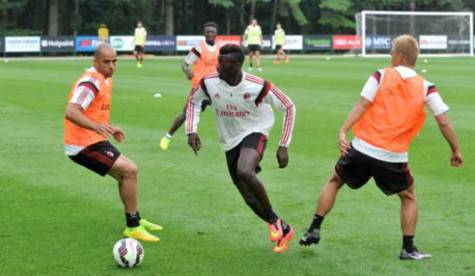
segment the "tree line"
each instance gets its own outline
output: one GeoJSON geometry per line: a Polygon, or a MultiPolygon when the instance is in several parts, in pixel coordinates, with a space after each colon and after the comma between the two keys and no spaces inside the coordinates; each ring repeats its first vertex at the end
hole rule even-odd
{"type": "Polygon", "coordinates": [[[355,14],[363,10],[438,11],[475,11],[475,1],[471,0],[0,0],[0,35],[58,35],[97,34],[97,29],[100,24],[106,24],[111,34],[128,34],[132,32],[138,20],[142,21],[149,33],[170,35],[179,34],[201,34],[202,24],[208,21],[214,21],[219,24],[221,34],[241,34],[252,17],[258,19],[264,33],[273,33],[276,23],[280,22],[288,34],[314,34],[355,33],[355,14]]]}

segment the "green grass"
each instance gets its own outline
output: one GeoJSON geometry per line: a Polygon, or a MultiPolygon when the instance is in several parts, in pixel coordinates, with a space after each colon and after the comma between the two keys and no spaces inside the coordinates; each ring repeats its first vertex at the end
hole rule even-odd
{"type": "MultiPolygon", "coordinates": [[[[428,69],[427,78],[435,83],[451,109],[449,114],[457,131],[466,162],[464,168],[456,169],[449,167],[449,149],[431,117],[410,149],[410,166],[415,176],[420,211],[416,242],[420,248],[433,254],[433,259],[421,262],[402,262],[397,259],[401,241],[399,226],[399,198],[384,196],[372,182],[356,192],[343,187],[333,212],[324,221],[322,243],[314,248],[300,248],[294,240],[289,252],[279,255],[272,253],[265,224],[258,220],[243,202],[228,176],[224,155],[217,142],[217,133],[212,112],[203,113],[200,130],[203,146],[197,159],[187,145],[183,129],[178,131],[168,151],[159,151],[159,140],[183,105],[190,87],[180,69],[181,59],[163,59],[149,60],[140,71],[132,60],[120,60],[116,72],[111,121],[126,131],[126,141],[117,146],[125,155],[136,162],[139,168],[140,210],[143,216],[164,225],[160,244],[145,244],[145,258],[141,267],[131,270],[116,268],[111,255],[112,245],[120,238],[124,225],[124,217],[115,182],[110,177],[102,178],[70,161],[62,152],[63,116],[67,95],[73,82],[91,62],[86,60],[62,61],[12,61],[0,64],[0,189],[0,275],[113,275],[117,274],[150,275],[474,275],[475,226],[473,196],[475,192],[475,158],[474,59],[431,59],[419,67],[428,69]],[[152,98],[159,91],[163,98],[152,98]]],[[[317,195],[330,174],[339,154],[336,145],[337,131],[359,94],[366,79],[374,70],[387,66],[387,59],[335,58],[329,59],[295,59],[288,65],[273,65],[265,59],[262,76],[276,84],[292,98],[297,107],[297,120],[290,152],[290,166],[284,170],[278,169],[275,154],[281,129],[281,115],[279,115],[262,164],[263,170],[259,177],[264,181],[273,204],[278,213],[296,227],[298,238],[311,219],[317,195]]]]}

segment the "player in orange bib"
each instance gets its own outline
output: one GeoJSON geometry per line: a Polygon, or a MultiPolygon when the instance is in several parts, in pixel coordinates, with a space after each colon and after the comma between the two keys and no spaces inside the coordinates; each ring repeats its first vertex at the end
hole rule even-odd
{"type": "Polygon", "coordinates": [[[100,44],[95,52],[93,66],[84,73],[74,85],[69,95],[64,122],[64,137],[65,153],[73,161],[103,176],[107,174],[116,179],[119,185],[119,193],[125,208],[126,224],[124,235],[141,240],[158,242],[158,238],[147,231],[162,230],[160,225],[154,224],[140,217],[137,207],[137,168],[133,161],[128,159],[115,147],[107,140],[111,136],[118,142],[123,141],[125,137],[123,131],[116,126],[110,124],[110,113],[113,82],[111,78],[116,68],[117,55],[114,49],[108,44],[100,44]]]}
{"type": "Polygon", "coordinates": [[[448,107],[443,101],[435,85],[417,74],[414,69],[419,52],[417,41],[411,36],[403,35],[394,39],[391,54],[391,67],[374,72],[362,90],[360,100],[352,109],[340,130],[339,137],[339,147],[341,156],[335,167],[335,171],[320,193],[314,217],[309,227],[300,240],[301,245],[317,244],[320,239],[320,228],[324,218],[331,210],[335,202],[338,191],[345,182],[350,188],[357,189],[363,186],[372,177],[381,191],[388,195],[397,194],[401,201],[401,225],[403,236],[402,248],[399,258],[403,260],[423,260],[432,256],[418,251],[413,242],[417,220],[417,205],[414,182],[408,166],[408,152],[409,146],[422,127],[425,119],[424,105],[427,107],[437,122],[441,132],[451,148],[451,166],[458,167],[464,163],[455,132],[447,116],[448,107]],[[352,127],[354,137],[351,144],[346,141],[347,131],[352,127]]]}
{"type": "MultiPolygon", "coordinates": [[[[218,30],[218,26],[214,21],[203,24],[205,40],[200,42],[199,46],[192,48],[186,57],[181,67],[187,78],[191,80],[192,88],[198,86],[201,79],[207,75],[216,72],[216,68],[218,64],[217,57],[218,59],[220,45],[216,41],[218,30]],[[191,64],[194,67],[190,68],[191,64]]],[[[168,149],[171,139],[175,132],[185,121],[185,117],[186,103],[184,109],[174,120],[171,127],[165,136],[160,141],[160,148],[164,150],[168,149]]],[[[202,107],[203,112],[209,103],[208,101],[204,101],[202,107]]]]}

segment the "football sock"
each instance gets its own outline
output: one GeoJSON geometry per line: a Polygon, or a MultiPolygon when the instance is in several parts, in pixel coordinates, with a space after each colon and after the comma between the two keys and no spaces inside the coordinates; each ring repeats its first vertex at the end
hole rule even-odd
{"type": "Polygon", "coordinates": [[[135,213],[126,213],[126,221],[127,227],[136,227],[140,225],[139,220],[140,222],[140,216],[138,212],[133,212],[135,213]]]}
{"type": "Polygon", "coordinates": [[[268,220],[267,220],[270,224],[274,224],[277,221],[278,217],[274,212],[272,209],[270,209],[265,211],[268,218],[268,220]]]}
{"type": "Polygon", "coordinates": [[[414,236],[410,236],[404,235],[403,238],[403,249],[410,253],[414,251],[414,247],[413,242],[414,236]]]}
{"type": "Polygon", "coordinates": [[[281,223],[284,236],[285,235],[290,231],[290,226],[287,224],[282,220],[281,219],[281,223]]]}
{"type": "Polygon", "coordinates": [[[313,218],[312,222],[308,230],[311,231],[315,230],[316,229],[320,229],[322,223],[324,219],[324,216],[321,216],[317,214],[315,214],[313,218]]]}

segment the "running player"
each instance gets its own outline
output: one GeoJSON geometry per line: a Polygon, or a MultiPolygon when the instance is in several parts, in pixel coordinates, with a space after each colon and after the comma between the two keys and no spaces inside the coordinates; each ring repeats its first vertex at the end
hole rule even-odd
{"type": "Polygon", "coordinates": [[[276,29],[274,33],[274,40],[276,57],[273,63],[276,64],[280,64],[281,57],[283,57],[285,61],[285,63],[289,63],[289,59],[286,53],[283,49],[283,46],[285,42],[285,32],[282,28],[280,23],[276,24],[276,29]]]}
{"type": "Polygon", "coordinates": [[[137,209],[137,168],[134,162],[127,158],[115,147],[109,142],[108,137],[112,136],[118,143],[125,139],[124,132],[116,126],[109,124],[113,80],[111,78],[116,68],[117,55],[114,49],[109,45],[103,43],[98,46],[94,55],[93,67],[89,68],[74,85],[70,93],[65,114],[64,127],[64,137],[65,153],[72,161],[93,171],[102,176],[109,175],[116,179],[119,185],[119,193],[125,209],[126,223],[124,234],[129,237],[141,240],[159,242],[158,238],[147,231],[162,230],[161,226],[141,218],[137,209]]]}
{"type": "Polygon", "coordinates": [[[251,24],[247,26],[247,27],[243,36],[243,42],[247,45],[248,49],[249,61],[249,71],[253,71],[253,58],[255,54],[256,67],[258,71],[262,71],[260,64],[260,54],[261,48],[263,44],[263,37],[261,27],[257,23],[257,19],[252,19],[251,24]]]}
{"type": "MultiPolygon", "coordinates": [[[[191,81],[192,87],[198,86],[200,81],[205,75],[216,72],[217,60],[219,52],[219,45],[216,41],[218,30],[218,26],[214,21],[203,24],[205,40],[201,42],[198,47],[193,47],[186,57],[181,67],[187,78],[191,81]]],[[[176,131],[185,121],[185,113],[186,103],[182,112],[176,117],[167,133],[160,141],[160,148],[164,150],[168,149],[172,137],[176,131]]],[[[205,109],[208,102],[204,102],[202,109],[205,109]]]]}
{"type": "Polygon", "coordinates": [[[268,136],[274,122],[273,107],[284,113],[284,125],[277,153],[277,158],[280,169],[286,167],[288,163],[288,153],[287,148],[290,143],[294,124],[295,108],[291,100],[274,85],[255,76],[242,72],[242,66],[245,56],[240,47],[236,45],[228,44],[220,48],[218,73],[209,75],[202,79],[198,87],[193,88],[186,110],[186,131],[189,143],[196,155],[201,147],[201,142],[197,132],[201,109],[201,105],[204,100],[209,100],[216,116],[221,145],[226,152],[227,163],[231,178],[247,204],[262,220],[268,223],[270,240],[276,242],[273,252],[280,253],[286,251],[294,234],[294,229],[275,214],[263,184],[255,175],[261,170],[259,164],[264,152],[268,136]]]}
{"type": "Polygon", "coordinates": [[[134,51],[134,55],[137,61],[137,67],[140,68],[143,66],[144,53],[144,49],[147,35],[147,31],[146,30],[143,26],[141,21],[137,21],[137,28],[135,29],[134,36],[134,44],[135,46],[134,51]]]}
{"type": "Polygon", "coordinates": [[[447,116],[448,107],[441,98],[435,85],[427,81],[416,73],[414,69],[419,52],[417,41],[412,36],[403,35],[396,38],[393,42],[391,66],[385,69],[376,71],[368,80],[361,93],[361,97],[347,117],[339,133],[339,147],[341,156],[336,165],[333,174],[322,190],[319,197],[313,220],[307,231],[300,240],[301,245],[317,244],[320,239],[320,228],[325,216],[330,212],[336,199],[337,193],[345,182],[351,189],[357,189],[363,186],[372,177],[381,191],[388,195],[397,194],[401,201],[402,250],[399,256],[401,260],[418,260],[431,258],[431,255],[420,252],[413,243],[417,220],[417,205],[414,182],[408,166],[408,150],[409,146],[423,125],[425,118],[424,104],[428,108],[437,122],[441,132],[451,147],[451,165],[457,167],[463,165],[463,159],[455,133],[447,116]],[[354,137],[350,145],[346,139],[347,131],[352,127],[354,137]]]}

